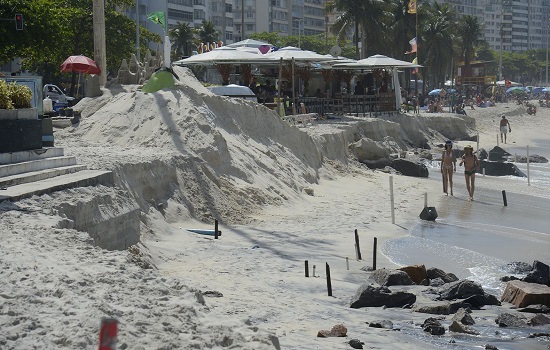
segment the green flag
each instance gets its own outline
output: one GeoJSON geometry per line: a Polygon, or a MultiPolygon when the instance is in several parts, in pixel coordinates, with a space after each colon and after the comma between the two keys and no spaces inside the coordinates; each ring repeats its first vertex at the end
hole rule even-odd
{"type": "Polygon", "coordinates": [[[162,11],[159,11],[151,13],[148,15],[148,19],[156,23],[162,25],[165,30],[167,29],[167,25],[165,17],[165,13],[162,11]]]}

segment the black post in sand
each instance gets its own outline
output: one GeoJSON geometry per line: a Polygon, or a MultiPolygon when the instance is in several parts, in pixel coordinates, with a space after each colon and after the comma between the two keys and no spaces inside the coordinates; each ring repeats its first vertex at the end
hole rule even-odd
{"type": "Polygon", "coordinates": [[[308,260],[305,260],[305,277],[309,277],[309,271],[308,260]]]}
{"type": "Polygon", "coordinates": [[[507,201],[506,194],[505,190],[502,190],[502,193],[504,206],[507,206],[507,201]]]}
{"type": "Polygon", "coordinates": [[[328,296],[332,296],[332,290],[331,281],[330,272],[330,268],[328,263],[326,263],[326,270],[327,286],[328,296]]]}
{"type": "Polygon", "coordinates": [[[216,218],[215,223],[215,239],[218,239],[218,221],[216,218]]]}
{"type": "Polygon", "coordinates": [[[373,250],[373,270],[376,270],[377,251],[377,239],[378,238],[374,237],[373,250]]]}
{"type": "Polygon", "coordinates": [[[358,231],[359,230],[355,229],[355,238],[356,248],[357,258],[358,260],[362,260],[360,248],[359,241],[358,231]]]}

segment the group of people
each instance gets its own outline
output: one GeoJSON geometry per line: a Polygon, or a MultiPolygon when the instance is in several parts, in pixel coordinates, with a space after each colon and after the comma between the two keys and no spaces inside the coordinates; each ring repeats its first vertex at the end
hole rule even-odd
{"type": "MultiPolygon", "coordinates": [[[[445,144],[441,159],[441,171],[443,179],[443,192],[447,195],[453,196],[453,175],[456,171],[456,165],[457,161],[454,150],[452,148],[452,141],[448,140],[445,144]]],[[[464,174],[468,195],[468,200],[472,201],[474,196],[475,184],[475,175],[480,166],[480,161],[474,153],[473,147],[470,145],[464,146],[464,153],[460,159],[459,166],[464,166],[464,174]]],[[[505,115],[502,115],[499,124],[500,128],[501,140],[506,144],[506,136],[508,132],[511,132],[511,126],[505,115]]]]}
{"type": "MultiPolygon", "coordinates": [[[[468,195],[468,200],[472,202],[475,188],[475,174],[480,165],[480,163],[477,157],[473,152],[473,148],[470,144],[464,147],[464,153],[459,162],[460,166],[464,165],[464,173],[468,195]]],[[[442,155],[441,167],[441,171],[443,178],[443,191],[445,195],[449,195],[449,189],[450,191],[450,195],[453,196],[453,173],[456,172],[456,157],[452,147],[452,143],[450,140],[445,143],[445,148],[442,155]]]]}

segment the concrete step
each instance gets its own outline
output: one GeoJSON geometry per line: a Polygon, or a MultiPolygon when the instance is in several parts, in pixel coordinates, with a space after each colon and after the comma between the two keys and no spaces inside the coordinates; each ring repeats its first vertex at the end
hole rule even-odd
{"type": "Polygon", "coordinates": [[[54,168],[35,171],[12,175],[3,177],[0,177],[0,188],[4,188],[22,184],[32,182],[38,181],[58,176],[77,172],[88,168],[84,165],[69,165],[71,166],[58,167],[54,168]]]}
{"type": "Polygon", "coordinates": [[[60,147],[44,147],[40,149],[23,151],[7,153],[0,153],[0,165],[5,164],[17,163],[30,161],[38,159],[50,158],[55,157],[59,157],[64,155],[64,150],[60,147]]]}
{"type": "Polygon", "coordinates": [[[113,172],[109,171],[93,170],[83,170],[75,173],[62,175],[38,181],[16,185],[0,191],[0,201],[6,200],[15,201],[25,198],[31,197],[35,195],[42,195],[70,188],[91,186],[95,186],[100,184],[108,186],[113,186],[114,178],[113,172]]]}
{"type": "Polygon", "coordinates": [[[31,160],[17,163],[7,164],[0,165],[0,178],[13,175],[20,174],[54,168],[67,166],[76,165],[76,157],[60,156],[59,157],[55,157],[31,160]]]}

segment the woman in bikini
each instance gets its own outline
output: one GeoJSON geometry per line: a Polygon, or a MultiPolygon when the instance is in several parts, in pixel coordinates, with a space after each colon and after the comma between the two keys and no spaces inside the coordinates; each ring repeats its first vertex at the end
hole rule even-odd
{"type": "Polygon", "coordinates": [[[464,147],[464,154],[460,161],[460,165],[464,164],[464,170],[466,185],[469,195],[469,201],[473,200],[474,191],[475,187],[475,175],[476,171],[479,167],[480,164],[478,159],[473,153],[473,148],[470,144],[464,147]]]}
{"type": "Polygon", "coordinates": [[[441,171],[443,179],[443,190],[446,196],[448,193],[449,186],[450,188],[450,193],[453,197],[453,172],[456,172],[456,158],[453,150],[452,149],[452,143],[450,140],[445,143],[445,150],[443,151],[441,163],[441,171]]]}

